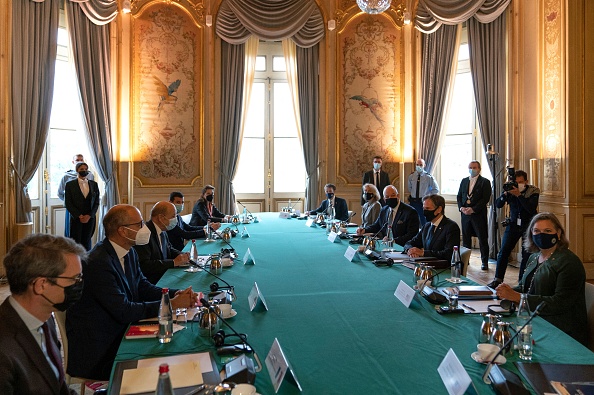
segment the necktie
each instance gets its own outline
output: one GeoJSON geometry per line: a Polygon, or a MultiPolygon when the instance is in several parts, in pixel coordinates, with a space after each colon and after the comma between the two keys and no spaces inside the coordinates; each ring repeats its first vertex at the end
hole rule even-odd
{"type": "Polygon", "coordinates": [[[63,384],[65,377],[62,362],[57,346],[54,342],[50,335],[48,322],[46,321],[41,327],[44,334],[46,350],[52,362],[58,370],[59,374],[59,382],[63,384]]]}
{"type": "Polygon", "coordinates": [[[379,190],[379,172],[375,172],[374,174],[375,174],[375,185],[379,190]]]}
{"type": "Polygon", "coordinates": [[[431,244],[435,229],[435,226],[432,224],[430,224],[427,235],[426,246],[423,247],[425,248],[429,248],[431,244]]]}
{"type": "Polygon", "coordinates": [[[165,237],[165,232],[161,232],[160,235],[160,241],[162,253],[162,257],[163,259],[167,259],[167,241],[165,237]]]}
{"type": "Polygon", "coordinates": [[[421,175],[419,173],[418,176],[416,184],[416,194],[415,198],[417,199],[421,196],[419,194],[420,186],[420,179],[421,175]]]}

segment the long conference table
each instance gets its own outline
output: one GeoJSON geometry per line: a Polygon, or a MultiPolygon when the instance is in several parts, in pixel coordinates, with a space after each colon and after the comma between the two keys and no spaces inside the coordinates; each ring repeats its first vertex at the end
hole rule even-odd
{"type": "MultiPolygon", "coordinates": [[[[275,394],[264,362],[273,342],[277,338],[303,389],[302,394],[448,394],[437,369],[449,349],[453,350],[468,373],[479,395],[495,393],[482,379],[485,366],[474,361],[470,356],[476,349],[482,318],[479,314],[438,315],[435,306],[416,296],[408,309],[393,295],[401,279],[412,287],[412,271],[400,265],[377,267],[360,253],[360,262],[350,262],[343,256],[349,244],[347,239],[332,243],[328,241],[325,228],[305,226],[305,221],[294,219],[280,219],[278,213],[261,213],[260,222],[244,225],[251,236],[247,238],[234,237],[231,242],[239,256],[233,267],[224,269],[221,277],[234,286],[238,299],[232,304],[238,315],[228,321],[238,332],[247,334],[249,342],[258,353],[264,367],[257,375],[255,383],[259,394],[275,394]],[[269,306],[268,312],[260,306],[250,312],[248,295],[255,281],[269,306]],[[256,265],[244,265],[241,260],[249,247],[256,265]]],[[[538,316],[533,322],[534,346],[533,362],[549,363],[594,364],[594,353],[538,316]]],[[[197,323],[188,323],[187,328],[175,334],[172,343],[160,344],[154,339],[122,340],[116,361],[216,350],[211,339],[199,336],[197,323]]],[[[214,278],[204,272],[190,273],[180,269],[170,269],[158,284],[174,288],[184,288],[191,285],[196,291],[207,291],[214,278]]],[[[221,241],[211,242],[197,241],[199,254],[215,253],[228,246],[221,241]]],[[[286,381],[280,387],[279,394],[299,394],[297,387],[286,381]]],[[[519,360],[517,350],[503,366],[517,373],[514,362],[519,360]]],[[[447,272],[439,276],[441,285],[446,285],[447,272]]],[[[513,317],[504,320],[515,321],[513,317]]]]}

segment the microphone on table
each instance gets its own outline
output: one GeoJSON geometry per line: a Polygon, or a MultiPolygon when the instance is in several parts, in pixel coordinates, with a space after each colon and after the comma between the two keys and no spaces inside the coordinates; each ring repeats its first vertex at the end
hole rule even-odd
{"type": "Polygon", "coordinates": [[[239,204],[244,208],[245,208],[247,212],[251,218],[254,218],[254,216],[251,212],[242,202],[238,201],[235,201],[239,204]]]}
{"type": "MultiPolygon", "coordinates": [[[[220,290],[229,290],[228,292],[230,295],[230,301],[236,300],[236,295],[234,290],[234,286],[231,285],[226,281],[215,273],[211,271],[206,269],[206,264],[201,265],[192,260],[189,261],[190,264],[200,268],[207,273],[212,276],[221,281],[226,285],[220,286],[217,282],[213,282],[209,287],[211,292],[216,292],[220,290]]],[[[211,258],[206,261],[208,262],[211,258]]]]}
{"type": "Polygon", "coordinates": [[[299,199],[297,201],[296,200],[294,204],[289,204],[289,209],[291,213],[293,208],[297,203],[298,202],[301,201],[301,198],[297,198],[299,199]]]}
{"type": "MultiPolygon", "coordinates": [[[[484,383],[488,384],[492,384],[492,379],[489,377],[491,370],[495,364],[495,361],[510,344],[512,344],[515,339],[522,331],[538,314],[541,309],[546,305],[546,301],[542,301],[535,309],[528,319],[515,333],[500,349],[495,355],[488,363],[484,373],[482,377],[484,383]]],[[[497,368],[501,371],[506,371],[502,368],[497,368]]],[[[503,372],[498,372],[502,375],[503,377],[503,372]]],[[[511,376],[511,372],[507,371],[511,376]]]]}
{"type": "Polygon", "coordinates": [[[425,292],[425,290],[427,283],[437,276],[445,271],[450,269],[456,265],[453,264],[449,267],[441,270],[432,275],[424,281],[420,287],[418,287],[419,294],[428,301],[433,304],[440,304],[444,303],[448,300],[447,297],[435,290],[429,286],[430,293],[425,292]]]}
{"type": "MultiPolygon", "coordinates": [[[[243,351],[249,352],[253,352],[257,365],[258,365],[254,372],[260,372],[262,369],[262,365],[258,355],[254,348],[248,343],[246,334],[242,335],[237,332],[215,309],[211,309],[214,313],[233,333],[235,335],[247,346],[243,351]]],[[[209,308],[212,304],[205,299],[201,297],[200,301],[203,306],[209,308]]],[[[226,352],[231,351],[236,351],[229,349],[225,349],[225,347],[236,347],[234,346],[223,346],[216,351],[226,352]]]]}
{"type": "Polygon", "coordinates": [[[223,253],[228,252],[231,258],[237,258],[238,256],[233,246],[223,237],[211,227],[209,228],[223,241],[229,246],[229,251],[224,251],[222,250],[223,253]]]}
{"type": "Polygon", "coordinates": [[[346,221],[348,224],[352,218],[356,215],[356,212],[352,212],[348,217],[346,221]]]}

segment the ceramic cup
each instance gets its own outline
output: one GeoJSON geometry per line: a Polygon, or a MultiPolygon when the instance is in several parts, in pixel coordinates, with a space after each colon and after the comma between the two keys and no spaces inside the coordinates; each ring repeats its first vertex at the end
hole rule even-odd
{"type": "Polygon", "coordinates": [[[221,315],[225,318],[230,316],[231,315],[232,305],[230,304],[219,304],[218,306],[221,312],[221,315]]]}
{"type": "Polygon", "coordinates": [[[250,384],[238,384],[232,389],[231,394],[234,395],[255,395],[256,393],[256,387],[250,384]]]}
{"type": "Polygon", "coordinates": [[[477,351],[478,349],[479,356],[483,361],[487,361],[491,360],[500,349],[497,345],[485,343],[482,343],[477,345],[477,351]]]}

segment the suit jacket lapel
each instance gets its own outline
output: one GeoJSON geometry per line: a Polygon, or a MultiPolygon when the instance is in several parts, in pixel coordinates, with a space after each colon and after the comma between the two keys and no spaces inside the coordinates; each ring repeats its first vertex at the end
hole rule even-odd
{"type": "MultiPolygon", "coordinates": [[[[106,250],[109,255],[111,259],[111,263],[120,277],[125,288],[129,298],[132,298],[133,292],[130,286],[127,276],[113,247],[107,238],[103,242],[106,248],[106,250]]],[[[124,265],[126,265],[126,258],[124,258],[124,265]]],[[[127,256],[131,252],[128,252],[127,256]]]]}

